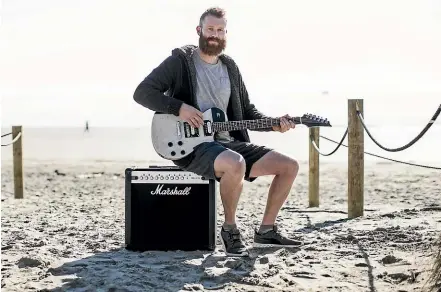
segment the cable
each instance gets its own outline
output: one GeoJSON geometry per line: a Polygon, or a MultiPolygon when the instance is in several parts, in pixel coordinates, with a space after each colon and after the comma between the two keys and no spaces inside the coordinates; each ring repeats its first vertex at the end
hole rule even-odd
{"type": "Polygon", "coordinates": [[[22,133],[20,131],[17,136],[8,144],[1,144],[1,146],[8,146],[14,143],[20,138],[22,133]]]}
{"type": "Polygon", "coordinates": [[[12,134],[12,132],[10,133],[8,133],[1,136],[2,137],[4,137],[12,134]]]}
{"type": "MultiPolygon", "coordinates": [[[[380,158],[391,161],[404,164],[426,168],[432,169],[441,170],[441,167],[425,166],[427,165],[415,164],[413,163],[400,161],[393,159],[385,157],[375,154],[367,152],[364,152],[364,153],[375,157],[380,158]]],[[[338,144],[340,143],[331,139],[320,135],[320,137],[334,143],[338,144]]],[[[340,144],[343,146],[348,148],[348,146],[344,144],[340,144]]]]}
{"type": "Polygon", "coordinates": [[[347,128],[340,142],[336,148],[331,152],[327,154],[323,154],[318,147],[313,139],[311,135],[310,134],[310,139],[313,146],[317,152],[321,155],[325,156],[329,156],[335,153],[339,148],[342,144],[344,140],[345,139],[348,132],[348,128],[347,128]]]}
{"type": "Polygon", "coordinates": [[[407,144],[401,147],[393,149],[394,148],[388,148],[381,145],[374,139],[369,131],[366,126],[362,115],[360,111],[357,108],[357,114],[366,132],[373,142],[382,149],[391,152],[396,152],[404,150],[408,148],[418,141],[427,131],[433,124],[436,120],[441,111],[441,103],[439,107],[429,122],[425,127],[418,135],[417,137],[407,144]]]}

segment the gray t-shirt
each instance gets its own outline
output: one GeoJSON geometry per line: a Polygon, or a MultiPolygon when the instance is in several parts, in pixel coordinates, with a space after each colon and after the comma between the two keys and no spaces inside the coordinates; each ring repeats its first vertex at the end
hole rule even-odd
{"type": "MultiPolygon", "coordinates": [[[[220,59],[214,64],[207,63],[200,58],[199,54],[196,50],[193,55],[193,59],[196,69],[197,86],[196,91],[197,102],[201,111],[203,112],[212,107],[218,107],[226,113],[231,93],[230,81],[226,65],[222,63],[220,59]]],[[[232,138],[228,132],[220,132],[214,137],[218,141],[223,141],[227,142],[232,140],[232,138]]]]}

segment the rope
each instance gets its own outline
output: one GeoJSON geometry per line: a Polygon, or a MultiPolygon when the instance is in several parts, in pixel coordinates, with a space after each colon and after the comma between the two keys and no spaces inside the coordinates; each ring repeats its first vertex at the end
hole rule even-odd
{"type": "MultiPolygon", "coordinates": [[[[366,154],[379,158],[387,160],[394,162],[415,166],[432,169],[441,170],[441,167],[428,166],[424,165],[411,163],[409,162],[405,162],[389,158],[385,157],[375,154],[367,152],[363,152],[366,154]]],[[[338,144],[340,143],[324,136],[320,135],[320,137],[334,143],[338,144]]],[[[348,147],[348,146],[344,144],[340,144],[343,145],[341,146],[348,147]]]]}
{"type": "Polygon", "coordinates": [[[344,140],[345,139],[348,132],[348,128],[347,128],[340,142],[339,142],[337,147],[331,152],[327,154],[323,154],[318,147],[313,139],[312,135],[310,135],[310,139],[313,146],[317,152],[321,155],[325,156],[329,156],[335,153],[339,148],[342,144],[344,140]]]}
{"type": "Polygon", "coordinates": [[[12,132],[5,134],[0,137],[4,137],[12,134],[12,132]]]}
{"type": "Polygon", "coordinates": [[[1,146],[8,146],[14,143],[20,138],[22,133],[20,131],[17,136],[8,144],[1,144],[1,146]]]}
{"type": "Polygon", "coordinates": [[[439,107],[431,119],[425,127],[418,135],[418,136],[411,141],[407,144],[401,147],[395,148],[396,149],[390,148],[388,148],[381,145],[374,139],[369,131],[366,126],[362,115],[358,109],[357,110],[357,114],[366,132],[373,142],[382,149],[391,152],[396,152],[404,150],[408,148],[418,141],[427,131],[433,124],[436,120],[441,111],[441,103],[439,107]]]}

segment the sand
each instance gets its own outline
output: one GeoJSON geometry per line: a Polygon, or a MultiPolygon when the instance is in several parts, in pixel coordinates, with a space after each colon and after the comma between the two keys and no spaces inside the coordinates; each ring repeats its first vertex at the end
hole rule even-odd
{"type": "MultiPolygon", "coordinates": [[[[252,248],[250,258],[225,257],[219,243],[216,251],[212,253],[207,251],[133,252],[124,249],[124,169],[131,165],[110,162],[65,164],[59,165],[55,163],[25,164],[25,198],[21,200],[13,199],[12,165],[2,163],[1,213],[2,291],[247,291],[422,291],[428,278],[435,253],[434,243],[441,230],[441,171],[394,164],[381,164],[365,166],[365,213],[363,217],[347,220],[347,170],[344,164],[321,164],[320,193],[320,208],[308,208],[308,165],[304,163],[289,197],[278,218],[279,227],[285,234],[303,239],[305,244],[299,248],[252,248]]],[[[247,244],[251,245],[253,228],[260,222],[271,177],[262,177],[252,183],[246,182],[239,206],[238,223],[247,244]]],[[[218,197],[218,227],[222,222],[223,211],[218,197]]]]}

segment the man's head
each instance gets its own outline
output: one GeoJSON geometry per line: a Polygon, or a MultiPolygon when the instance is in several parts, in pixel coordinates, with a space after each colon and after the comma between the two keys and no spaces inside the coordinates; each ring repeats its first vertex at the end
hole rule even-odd
{"type": "Polygon", "coordinates": [[[208,9],[201,15],[199,23],[197,27],[197,32],[199,36],[199,47],[202,52],[207,55],[211,56],[215,56],[220,54],[225,49],[226,45],[226,18],[225,11],[220,8],[214,7],[208,9]]]}

